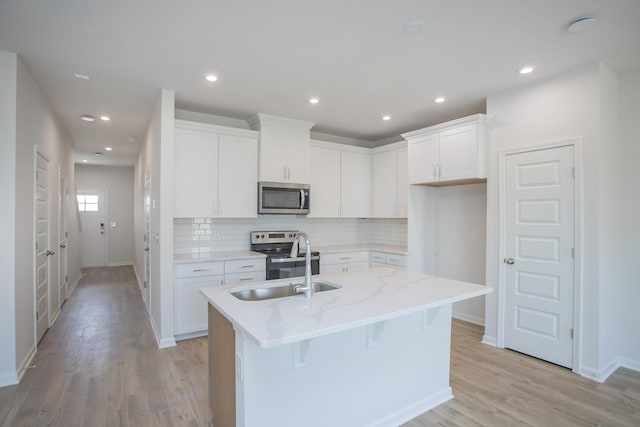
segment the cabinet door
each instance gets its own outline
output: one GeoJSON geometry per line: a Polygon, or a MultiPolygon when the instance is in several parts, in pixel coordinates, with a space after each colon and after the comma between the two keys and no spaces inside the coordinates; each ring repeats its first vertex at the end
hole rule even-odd
{"type": "Polygon", "coordinates": [[[286,162],[287,174],[286,181],[294,183],[301,183],[305,184],[309,183],[309,146],[310,142],[308,129],[299,129],[291,128],[286,130],[286,162]]]}
{"type": "Polygon", "coordinates": [[[407,148],[402,148],[397,151],[397,208],[396,213],[399,218],[408,218],[408,152],[407,148]]]}
{"type": "Polygon", "coordinates": [[[258,164],[257,141],[251,138],[227,135],[220,135],[219,148],[219,167],[218,216],[228,218],[257,218],[257,172],[258,164]]]}
{"type": "Polygon", "coordinates": [[[440,157],[439,144],[439,137],[437,133],[420,139],[408,142],[408,169],[409,173],[408,178],[410,184],[417,184],[435,182],[439,180],[438,175],[438,165],[440,157]]]}
{"type": "Polygon", "coordinates": [[[398,185],[397,180],[398,175],[397,170],[397,150],[393,150],[373,154],[373,217],[378,218],[389,218],[397,216],[397,189],[398,185]]]}
{"type": "Polygon", "coordinates": [[[178,127],[175,131],[174,156],[174,217],[182,218],[205,217],[217,217],[218,162],[218,135],[200,131],[180,129],[178,127]]]}
{"type": "Polygon", "coordinates": [[[440,177],[440,181],[446,181],[471,178],[476,178],[478,174],[477,124],[472,124],[442,132],[440,136],[440,160],[441,166],[440,177]]]}
{"type": "Polygon", "coordinates": [[[359,218],[366,218],[371,217],[372,205],[372,162],[371,155],[367,153],[359,153],[347,151],[341,152],[341,193],[342,217],[359,218]]]}
{"type": "Polygon", "coordinates": [[[332,149],[314,147],[310,147],[310,182],[311,186],[310,193],[310,212],[309,217],[322,218],[336,218],[340,217],[340,151],[332,149]]]}
{"type": "Polygon", "coordinates": [[[262,127],[261,131],[259,155],[259,173],[260,181],[282,182],[286,180],[286,130],[282,127],[266,125],[262,127]]]}
{"type": "Polygon", "coordinates": [[[223,276],[208,276],[202,277],[176,280],[176,302],[175,333],[176,335],[201,331],[206,331],[208,327],[207,320],[208,316],[206,299],[200,294],[199,289],[203,287],[212,286],[220,286],[223,282],[223,276]]]}

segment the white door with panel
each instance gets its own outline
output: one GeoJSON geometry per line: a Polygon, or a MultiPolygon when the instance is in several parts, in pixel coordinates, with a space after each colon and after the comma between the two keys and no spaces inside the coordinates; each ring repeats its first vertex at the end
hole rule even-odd
{"type": "Polygon", "coordinates": [[[59,242],[58,247],[59,255],[58,259],[59,265],[59,287],[58,292],[61,304],[67,299],[69,290],[67,258],[68,230],[67,212],[68,206],[68,187],[67,174],[63,171],[59,169],[59,208],[58,217],[59,221],[58,228],[58,238],[59,242]]]}
{"type": "Polygon", "coordinates": [[[150,235],[151,211],[150,182],[150,175],[148,171],[145,171],[144,192],[144,221],[145,221],[143,249],[144,253],[144,277],[143,288],[144,290],[143,297],[148,311],[150,311],[150,244],[150,235]]]}
{"type": "Polygon", "coordinates": [[[504,291],[504,346],[566,367],[571,367],[573,359],[574,279],[574,242],[575,204],[574,151],[573,146],[560,147],[507,155],[505,159],[504,228],[504,291]]]}
{"type": "Polygon", "coordinates": [[[49,189],[48,180],[49,160],[38,150],[36,150],[35,193],[35,276],[36,320],[36,341],[39,342],[45,333],[49,326],[50,300],[49,295],[50,291],[49,264],[49,258],[56,253],[49,248],[49,189]]]}
{"type": "Polygon", "coordinates": [[[81,267],[100,267],[106,265],[106,190],[99,190],[97,191],[79,191],[77,197],[82,229],[81,236],[82,247],[81,262],[81,267]]]}

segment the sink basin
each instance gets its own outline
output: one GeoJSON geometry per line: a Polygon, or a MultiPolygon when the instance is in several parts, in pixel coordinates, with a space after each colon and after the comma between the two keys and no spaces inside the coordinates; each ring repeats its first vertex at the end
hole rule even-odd
{"type": "MultiPolygon", "coordinates": [[[[232,292],[230,293],[237,298],[244,301],[256,301],[272,299],[292,296],[303,295],[303,292],[296,292],[295,288],[298,286],[303,285],[302,281],[301,283],[293,283],[288,285],[250,289],[232,292]]],[[[322,281],[314,281],[313,283],[314,292],[320,292],[339,289],[341,286],[322,281]]]]}

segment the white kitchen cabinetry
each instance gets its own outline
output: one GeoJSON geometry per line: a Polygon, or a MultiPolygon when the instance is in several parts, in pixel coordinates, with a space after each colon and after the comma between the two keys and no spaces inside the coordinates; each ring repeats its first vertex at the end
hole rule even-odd
{"type": "Polygon", "coordinates": [[[263,114],[258,114],[249,120],[251,127],[260,131],[259,157],[259,180],[274,182],[309,183],[309,156],[310,130],[314,123],[306,122],[263,114]]]}
{"type": "Polygon", "coordinates": [[[208,218],[251,218],[257,216],[257,165],[258,161],[257,132],[185,121],[176,119],[174,150],[174,217],[183,218],[203,217],[208,218]]]}
{"type": "Polygon", "coordinates": [[[339,272],[349,272],[363,270],[369,268],[369,251],[358,251],[354,252],[346,252],[322,254],[320,256],[320,274],[339,272]]]}
{"type": "Polygon", "coordinates": [[[181,264],[176,266],[175,297],[175,335],[192,334],[207,330],[207,302],[202,296],[199,291],[200,288],[210,286],[222,286],[224,283],[224,262],[203,262],[205,263],[181,264]]]}
{"type": "Polygon", "coordinates": [[[387,267],[405,270],[407,261],[406,259],[406,255],[376,251],[371,251],[371,267],[387,267]]]}
{"type": "Polygon", "coordinates": [[[408,184],[446,185],[452,183],[467,183],[487,179],[487,154],[486,119],[482,113],[472,116],[403,134],[408,143],[408,184]]]}
{"type": "Polygon", "coordinates": [[[370,151],[366,149],[318,141],[313,141],[310,149],[311,157],[311,204],[309,217],[324,218],[362,218],[371,217],[372,197],[372,161],[370,151]]]}
{"type": "Polygon", "coordinates": [[[198,290],[203,287],[258,283],[266,280],[266,266],[264,257],[253,257],[255,258],[220,261],[211,261],[181,264],[176,264],[175,297],[175,334],[179,339],[193,337],[207,334],[207,304],[205,299],[198,290]]]}
{"type": "Polygon", "coordinates": [[[403,142],[380,147],[373,150],[373,218],[407,218],[408,183],[407,166],[407,152],[406,143],[403,142]]]}

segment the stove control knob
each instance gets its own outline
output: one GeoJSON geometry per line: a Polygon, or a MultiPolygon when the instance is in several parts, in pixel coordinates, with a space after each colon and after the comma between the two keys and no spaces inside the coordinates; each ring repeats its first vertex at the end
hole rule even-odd
{"type": "Polygon", "coordinates": [[[265,238],[265,235],[264,234],[260,237],[265,238]]]}
{"type": "Polygon", "coordinates": [[[261,236],[259,235],[254,236],[257,238],[255,239],[260,239],[261,236]]]}

